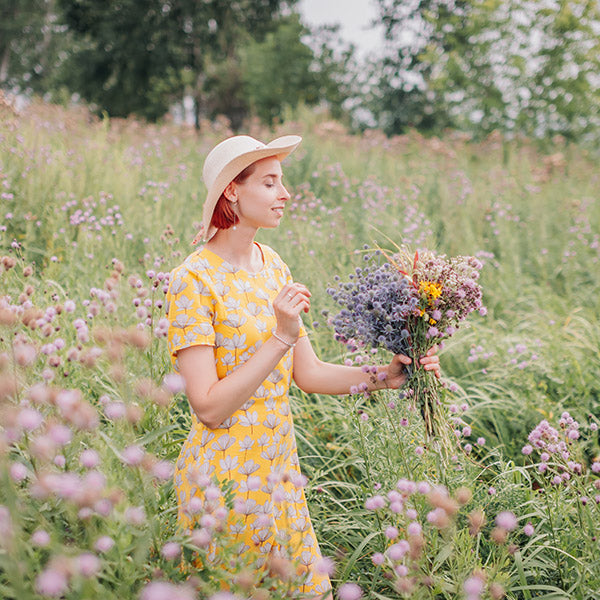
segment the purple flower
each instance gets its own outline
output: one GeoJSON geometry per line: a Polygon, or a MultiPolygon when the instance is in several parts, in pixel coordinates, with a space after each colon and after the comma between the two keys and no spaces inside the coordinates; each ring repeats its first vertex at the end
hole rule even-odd
{"type": "Polygon", "coordinates": [[[46,597],[55,598],[62,597],[67,590],[68,582],[65,574],[55,569],[47,568],[38,575],[35,585],[36,591],[41,595],[46,597]]]}
{"type": "MultiPolygon", "coordinates": [[[[149,583],[144,587],[140,596],[140,600],[195,600],[196,596],[195,592],[190,588],[184,585],[179,585],[164,581],[154,581],[149,583]]],[[[221,594],[227,594],[227,597],[233,600],[234,596],[227,592],[221,592],[221,594]]],[[[216,594],[211,597],[214,598],[218,595],[216,594]]]]}
{"type": "Polygon", "coordinates": [[[98,454],[95,450],[90,449],[86,449],[81,453],[80,458],[80,463],[82,467],[89,468],[94,468],[100,464],[100,458],[98,454]]]}
{"type": "Polygon", "coordinates": [[[163,545],[161,551],[161,555],[167,560],[172,560],[178,557],[181,552],[181,548],[179,544],[174,542],[168,542],[163,545]]]}
{"type": "Polygon", "coordinates": [[[337,591],[337,593],[339,600],[359,600],[362,596],[362,590],[357,584],[353,583],[345,583],[340,585],[337,591]]]}
{"type": "Polygon", "coordinates": [[[394,561],[398,561],[402,559],[409,550],[410,546],[406,540],[400,540],[400,541],[392,545],[388,548],[387,553],[390,559],[394,561]]]}
{"type": "Polygon", "coordinates": [[[44,530],[38,529],[32,534],[31,539],[32,544],[39,547],[45,547],[49,545],[50,541],[50,535],[44,530]]]}
{"type": "Polygon", "coordinates": [[[384,554],[380,553],[376,553],[374,554],[373,554],[371,559],[373,563],[374,564],[378,566],[383,564],[385,560],[384,554]]]}
{"type": "Polygon", "coordinates": [[[176,394],[185,390],[185,382],[182,376],[175,373],[171,373],[166,375],[163,381],[163,385],[172,395],[176,394]]]}
{"type": "Polygon", "coordinates": [[[484,589],[484,582],[480,577],[472,576],[465,580],[463,585],[463,589],[466,595],[468,600],[478,600],[480,596],[484,589]]]}
{"type": "Polygon", "coordinates": [[[412,521],[407,527],[407,534],[410,536],[416,536],[420,535],[422,531],[422,527],[421,526],[418,522],[414,521],[412,521]]]}
{"type": "Polygon", "coordinates": [[[376,495],[369,498],[365,501],[365,508],[368,510],[375,510],[383,508],[385,505],[385,500],[381,495],[376,495]]]}
{"type": "Polygon", "coordinates": [[[13,462],[10,467],[10,475],[14,482],[19,482],[25,479],[28,475],[28,471],[26,467],[23,463],[19,462],[13,462]]]}
{"type": "Polygon", "coordinates": [[[522,454],[526,455],[530,455],[533,451],[533,448],[529,443],[522,448],[522,454]]]}
{"type": "Polygon", "coordinates": [[[100,569],[100,561],[97,556],[91,553],[87,552],[79,555],[76,561],[78,571],[81,576],[88,578],[93,576],[97,574],[100,569]]]}
{"type": "Polygon", "coordinates": [[[38,428],[43,422],[43,415],[35,409],[26,407],[19,412],[18,417],[18,422],[21,427],[27,431],[32,431],[38,428]]]}
{"type": "Polygon", "coordinates": [[[94,546],[97,551],[103,553],[107,552],[111,550],[115,543],[111,537],[107,536],[102,536],[98,538],[94,546]]]}
{"type": "Polygon", "coordinates": [[[335,573],[335,562],[331,558],[323,556],[317,562],[315,566],[315,570],[320,574],[324,574],[330,577],[335,573]]]}
{"type": "Polygon", "coordinates": [[[134,444],[127,447],[123,450],[122,455],[122,460],[127,464],[131,466],[135,466],[141,463],[145,455],[144,449],[140,446],[134,444]]]}
{"type": "Polygon", "coordinates": [[[495,521],[497,526],[507,531],[513,531],[517,526],[517,519],[513,512],[507,511],[501,511],[496,517],[495,521]]]}
{"type": "Polygon", "coordinates": [[[534,532],[534,528],[530,521],[523,527],[523,531],[525,535],[529,536],[533,535],[534,532]]]}

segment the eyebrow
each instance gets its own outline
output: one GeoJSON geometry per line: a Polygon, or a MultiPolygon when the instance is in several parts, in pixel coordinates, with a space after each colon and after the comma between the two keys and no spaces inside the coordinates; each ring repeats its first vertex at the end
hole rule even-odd
{"type": "Polygon", "coordinates": [[[268,174],[263,176],[263,179],[271,177],[272,178],[277,178],[278,176],[278,174],[277,174],[271,173],[273,174],[268,174]]]}

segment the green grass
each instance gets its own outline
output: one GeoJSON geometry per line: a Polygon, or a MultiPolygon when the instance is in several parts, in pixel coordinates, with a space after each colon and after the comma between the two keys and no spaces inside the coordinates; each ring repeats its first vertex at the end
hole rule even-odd
{"type": "MultiPolygon", "coordinates": [[[[596,598],[600,572],[594,535],[600,534],[590,465],[598,453],[598,436],[587,425],[600,420],[600,208],[596,160],[581,148],[557,142],[552,160],[527,140],[504,141],[495,136],[476,144],[450,133],[443,139],[426,139],[415,133],[390,139],[374,133],[358,137],[334,132],[316,115],[306,113],[272,131],[259,128],[250,132],[265,142],[283,133],[299,133],[305,140],[283,167],[292,198],[279,229],[259,232],[259,240],[273,246],[312,293],[312,310],[304,320],[319,357],[336,362],[345,360],[344,348],[334,341],[325,313],[335,309],[326,291],[336,274],[345,277],[361,260],[363,245],[389,247],[389,240],[450,255],[475,254],[485,263],[481,279],[488,316],[475,318],[448,342],[440,355],[444,376],[457,390],[446,394],[446,404],[469,404],[462,417],[472,428],[470,456],[457,447],[454,459],[429,446],[421,457],[414,450],[424,442],[420,418],[392,393],[375,395],[362,407],[369,420],[357,418],[358,398],[306,395],[294,388],[292,394],[301,465],[309,480],[306,492],[321,551],[337,560],[334,582],[357,581],[370,598],[399,598],[398,575],[373,565],[372,554],[386,550],[385,527],[394,523],[402,529],[407,523],[387,509],[375,513],[364,508],[367,497],[392,490],[400,477],[445,484],[452,492],[463,485],[472,490],[473,498],[440,533],[423,519],[431,508],[423,497],[414,496],[414,506],[426,527],[426,547],[411,573],[414,598],[461,598],[463,581],[479,568],[487,572],[487,598],[493,581],[503,586],[508,598],[596,598]],[[571,447],[585,473],[562,486],[551,486],[521,452],[529,433],[542,418],[554,424],[565,409],[581,423],[582,438],[571,447]],[[489,540],[496,513],[512,509],[521,521],[509,540],[518,550],[489,540]],[[484,510],[488,519],[479,535],[469,536],[467,514],[476,508],[484,510]],[[536,526],[531,538],[520,532],[527,520],[536,526]],[[399,429],[399,418],[408,417],[409,425],[399,429]]],[[[139,395],[135,381],[149,376],[158,386],[170,369],[165,340],[155,339],[141,350],[127,343],[116,362],[103,354],[91,368],[66,358],[66,351],[76,343],[72,317],[86,317],[81,303],[110,276],[115,258],[124,264],[112,314],[103,310],[95,320],[113,331],[137,324],[129,275],[145,280],[145,270],[170,271],[191,251],[205,193],[200,175],[207,150],[230,133],[223,125],[201,133],[169,125],[148,126],[132,121],[96,121],[84,112],[37,104],[22,115],[0,114],[0,254],[17,258],[17,267],[0,274],[1,295],[8,294],[13,304],[30,284],[32,304],[43,309],[73,298],[79,307],[73,315],[60,314],[60,333],[67,341],[53,386],[81,389],[84,399],[95,407],[103,394],[140,405],[143,415],[138,423],[100,422],[101,437],[79,430],[67,459],[75,461],[82,447],[98,449],[113,486],[121,487],[130,505],[144,504],[153,524],[147,528],[124,527],[123,521],[81,523],[75,508],[65,501],[31,499],[26,485],[15,485],[3,469],[0,503],[14,508],[15,546],[0,543],[0,596],[7,598],[36,598],[33,581],[51,557],[90,548],[97,534],[113,535],[121,552],[103,558],[103,573],[93,580],[73,579],[68,598],[138,597],[141,586],[161,569],[164,577],[179,582],[188,575],[156,554],[164,541],[177,538],[172,485],[152,486],[147,473],[127,474],[112,449],[143,439],[146,451],[173,462],[191,422],[185,398],[179,395],[166,409],[139,395]],[[50,550],[32,549],[28,536],[42,524],[54,533],[50,550]],[[69,222],[77,210],[88,211],[99,231],[69,222]],[[21,269],[32,264],[33,275],[25,279],[21,269]],[[118,212],[124,224],[106,224],[118,212]]],[[[27,397],[27,389],[42,376],[43,361],[12,371],[12,346],[19,335],[40,347],[47,341],[40,330],[31,331],[20,323],[2,329],[0,382],[18,377],[18,394],[0,393],[2,427],[8,427],[11,406],[27,397]]],[[[0,453],[3,461],[22,461],[33,474],[39,468],[25,441],[0,453]]],[[[196,571],[204,596],[217,589],[219,572],[196,571]]],[[[84,348],[102,343],[93,338],[84,348]]]]}

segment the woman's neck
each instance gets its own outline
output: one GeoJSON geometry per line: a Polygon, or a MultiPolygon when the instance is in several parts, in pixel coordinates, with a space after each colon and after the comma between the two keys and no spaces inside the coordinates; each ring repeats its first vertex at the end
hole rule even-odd
{"type": "Polygon", "coordinates": [[[244,228],[238,225],[235,230],[232,228],[218,230],[216,234],[206,244],[207,248],[237,268],[241,268],[251,272],[256,272],[262,269],[263,264],[261,252],[257,247],[254,240],[256,229],[244,228]]]}

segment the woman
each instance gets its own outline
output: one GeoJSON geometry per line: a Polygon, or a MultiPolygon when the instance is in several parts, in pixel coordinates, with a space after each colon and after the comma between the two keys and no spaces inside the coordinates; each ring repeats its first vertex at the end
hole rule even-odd
{"type": "MultiPolygon", "coordinates": [[[[273,556],[284,557],[302,565],[304,577],[299,593],[319,596],[330,589],[330,581],[319,565],[321,557],[310,520],[303,491],[288,395],[291,379],[306,393],[347,394],[351,386],[365,384],[369,390],[400,387],[405,381],[404,366],[412,362],[407,356],[397,355],[373,377],[360,368],[324,363],[316,357],[299,315],[310,310],[310,292],[302,283],[294,282],[287,267],[272,249],[254,240],[259,227],[277,228],[290,196],[283,183],[280,162],[299,145],[301,137],[289,135],[264,144],[248,136],[234,136],[215,146],[205,161],[203,176],[208,191],[199,236],[206,242],[172,273],[168,296],[169,346],[174,367],[183,377],[192,413],[192,428],[177,461],[175,476],[180,524],[190,530],[196,525],[198,497],[206,503],[209,482],[229,483],[235,493],[237,517],[228,519],[228,530],[240,556],[254,555],[259,565],[273,566],[273,556]]],[[[420,359],[423,367],[439,376],[439,358],[433,354],[420,359]]],[[[217,560],[218,553],[213,547],[211,556],[217,560]]]]}

